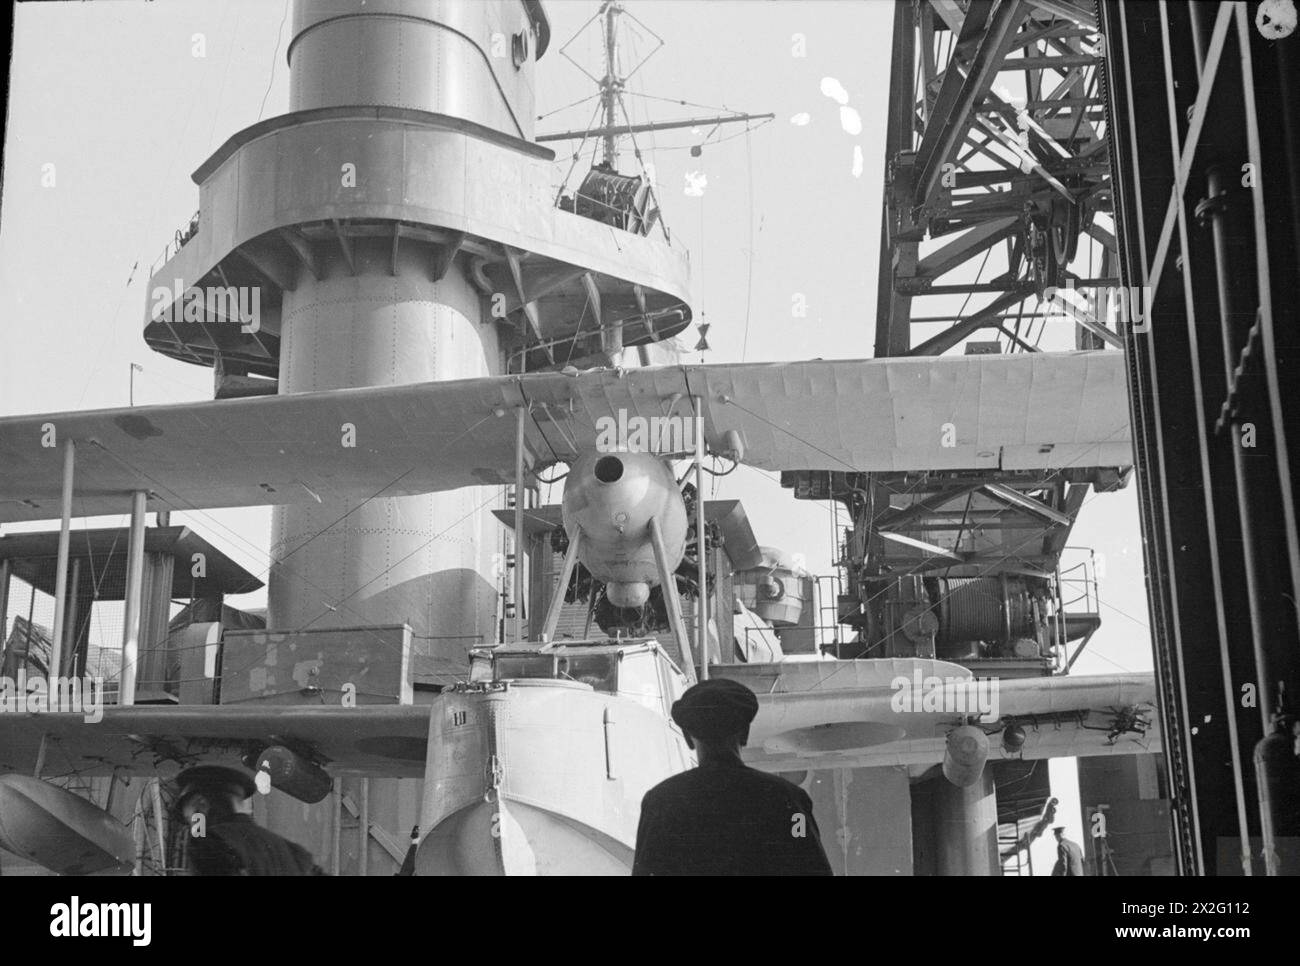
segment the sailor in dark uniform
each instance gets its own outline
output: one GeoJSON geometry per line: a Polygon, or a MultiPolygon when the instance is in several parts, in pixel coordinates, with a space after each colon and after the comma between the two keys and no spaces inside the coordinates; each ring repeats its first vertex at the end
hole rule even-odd
{"type": "Polygon", "coordinates": [[[186,827],[188,864],[194,874],[205,876],[290,876],[325,875],[305,848],[255,824],[246,804],[256,789],[253,779],[237,769],[210,765],[190,768],[176,778],[180,789],[176,808],[186,827]]]}
{"type": "Polygon", "coordinates": [[[802,789],[779,777],[747,767],[739,756],[759,707],[755,694],[739,682],[715,678],[693,686],[672,706],[672,715],[699,756],[698,767],[669,778],[652,788],[643,798],[632,875],[832,875],[822,844],[809,797],[802,789]]]}

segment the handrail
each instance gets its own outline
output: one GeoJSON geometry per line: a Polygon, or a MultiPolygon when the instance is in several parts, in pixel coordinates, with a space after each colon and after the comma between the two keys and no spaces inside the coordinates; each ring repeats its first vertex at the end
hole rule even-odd
{"type": "Polygon", "coordinates": [[[180,228],[176,229],[172,240],[165,245],[160,255],[152,264],[150,268],[150,277],[154,276],[161,267],[176,254],[198,234],[200,227],[200,219],[201,211],[196,211],[192,217],[180,228]]]}

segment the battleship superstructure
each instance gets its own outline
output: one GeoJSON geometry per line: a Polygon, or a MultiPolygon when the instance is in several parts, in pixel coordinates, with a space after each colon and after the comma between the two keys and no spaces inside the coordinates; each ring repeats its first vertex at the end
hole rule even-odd
{"type": "MultiPolygon", "coordinates": [[[[256,286],[264,315],[257,333],[207,313],[197,324],[166,322],[151,302],[145,336],[151,347],[174,357],[214,365],[219,396],[225,387],[286,393],[488,376],[558,363],[616,359],[623,348],[673,336],[689,322],[687,256],[660,231],[611,232],[604,222],[557,208],[552,191],[551,151],[534,143],[534,70],[549,46],[550,26],[539,2],[455,3],[372,0],[295,4],[288,54],[291,111],[235,134],[194,173],[201,197],[196,233],[154,274],[153,287],[256,286]]],[[[484,485],[448,493],[320,503],[275,509],[268,621],[270,629],[346,627],[400,621],[412,627],[419,665],[447,682],[466,666],[470,647],[496,640],[499,542],[492,516],[502,479],[486,473],[484,485]]],[[[357,426],[359,448],[373,446],[365,426],[357,426]]]]}

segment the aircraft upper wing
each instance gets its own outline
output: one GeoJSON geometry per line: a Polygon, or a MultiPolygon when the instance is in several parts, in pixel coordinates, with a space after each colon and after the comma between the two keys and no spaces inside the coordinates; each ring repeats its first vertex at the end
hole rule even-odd
{"type": "Polygon", "coordinates": [[[691,391],[707,398],[707,434],[712,445],[730,428],[740,431],[746,446],[745,462],[767,470],[912,471],[984,468],[1051,470],[1068,467],[1128,467],[1132,462],[1125,373],[1120,352],[1027,353],[1005,356],[906,357],[871,360],[686,367],[684,371],[691,391]]]}
{"type": "Polygon", "coordinates": [[[41,776],[135,774],[170,776],[189,764],[235,762],[246,752],[258,753],[270,744],[283,744],[321,760],[332,773],[378,777],[418,777],[423,775],[430,713],[428,705],[398,705],[345,707],[275,706],[143,706],[103,708],[103,719],[92,723],[76,712],[5,714],[0,729],[0,772],[34,773],[43,741],[45,750],[41,776]]]}
{"type": "Polygon", "coordinates": [[[527,402],[526,457],[533,466],[562,460],[595,446],[601,418],[690,416],[692,395],[704,398],[706,443],[716,452],[726,450],[728,430],[740,433],[747,464],[769,470],[910,471],[977,468],[1042,469],[1131,466],[1132,459],[1122,355],[1108,351],[969,357],[933,357],[556,372],[179,404],[0,418],[0,522],[59,517],[63,441],[75,441],[74,516],[125,513],[131,491],[147,491],[150,510],[183,510],[394,496],[509,482],[514,471],[515,408],[527,402]]]}

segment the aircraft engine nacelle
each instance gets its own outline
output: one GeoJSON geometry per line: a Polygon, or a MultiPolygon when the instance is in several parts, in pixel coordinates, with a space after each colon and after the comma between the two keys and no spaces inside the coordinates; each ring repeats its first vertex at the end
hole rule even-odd
{"type": "Polygon", "coordinates": [[[972,725],[963,725],[950,732],[947,738],[942,770],[946,780],[959,787],[968,787],[980,780],[989,752],[989,742],[986,733],[981,729],[972,725]]]}
{"type": "Polygon", "coordinates": [[[639,607],[646,603],[651,587],[660,582],[649,526],[651,519],[657,520],[664,545],[669,572],[677,567],[684,553],[687,530],[687,517],[684,502],[669,464],[652,454],[631,452],[595,453],[584,454],[575,461],[567,478],[563,500],[563,524],[570,541],[579,530],[582,536],[577,557],[596,579],[605,582],[607,599],[617,607],[639,607]]]}

